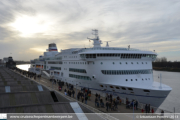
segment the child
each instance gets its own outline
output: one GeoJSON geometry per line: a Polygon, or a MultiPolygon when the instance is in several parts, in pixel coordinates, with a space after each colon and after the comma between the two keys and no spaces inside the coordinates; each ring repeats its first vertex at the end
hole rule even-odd
{"type": "Polygon", "coordinates": [[[153,107],[151,111],[152,111],[152,115],[154,112],[153,107]]]}
{"type": "Polygon", "coordinates": [[[141,112],[144,113],[144,109],[142,109],[141,112]]]}

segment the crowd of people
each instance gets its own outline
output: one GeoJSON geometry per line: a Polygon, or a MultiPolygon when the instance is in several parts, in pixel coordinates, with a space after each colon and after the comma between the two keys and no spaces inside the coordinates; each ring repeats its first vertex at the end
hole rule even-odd
{"type": "Polygon", "coordinates": [[[35,73],[23,70],[16,67],[15,67],[11,69],[29,78],[34,78],[35,81],[37,79],[35,78],[41,79],[41,75],[38,75],[35,73]]]}
{"type": "MultiPolygon", "coordinates": [[[[118,105],[121,105],[122,101],[118,95],[116,98],[113,98],[112,94],[106,94],[106,104],[104,104],[103,100],[101,96],[101,95],[96,93],[95,96],[95,107],[98,107],[105,108],[106,105],[106,111],[113,110],[118,110],[118,105]]],[[[82,102],[83,103],[87,104],[87,101],[90,100],[91,100],[91,92],[90,90],[85,88],[81,88],[81,92],[80,90],[77,94],[77,100],[82,102]]],[[[41,77],[41,75],[38,75],[35,73],[23,70],[20,69],[16,67],[14,67],[13,70],[14,70],[25,76],[29,78],[34,78],[34,80],[36,80],[36,76],[39,80],[41,77]]],[[[75,92],[73,88],[73,85],[66,83],[67,90],[66,88],[64,91],[65,95],[67,95],[71,97],[75,97],[75,92]]],[[[134,105],[134,110],[137,110],[138,108],[138,102],[137,100],[133,100],[130,102],[126,97],[126,108],[132,109],[134,105]]],[[[155,109],[151,108],[150,104],[148,105],[146,104],[143,110],[142,108],[141,111],[143,114],[144,112],[149,113],[154,113],[154,110],[155,109]]],[[[59,90],[61,90],[64,85],[64,82],[60,82],[60,81],[58,82],[59,86],[59,90]]],[[[55,85],[57,81],[53,79],[50,79],[50,81],[54,81],[55,85]]]]}
{"type": "Polygon", "coordinates": [[[122,100],[121,100],[119,96],[118,96],[115,98],[113,98],[112,94],[108,95],[110,94],[106,94],[106,111],[112,110],[110,111],[115,110],[113,111],[118,110],[118,105],[121,105],[122,100]]]}
{"type": "MultiPolygon", "coordinates": [[[[91,91],[89,89],[83,88],[82,87],[81,92],[80,90],[77,94],[77,100],[82,102],[83,103],[87,104],[87,101],[92,99],[90,99],[91,95],[91,91]]],[[[64,94],[71,97],[75,97],[75,93],[73,85],[66,83],[66,88],[68,89],[64,89],[64,94]]],[[[64,82],[62,85],[61,81],[59,84],[59,88],[62,88],[64,86],[64,82]]]]}
{"type": "Polygon", "coordinates": [[[131,108],[129,109],[133,108],[134,105],[134,109],[137,110],[138,110],[138,101],[137,100],[133,100],[130,102],[127,97],[126,100],[126,108],[131,108]]]}

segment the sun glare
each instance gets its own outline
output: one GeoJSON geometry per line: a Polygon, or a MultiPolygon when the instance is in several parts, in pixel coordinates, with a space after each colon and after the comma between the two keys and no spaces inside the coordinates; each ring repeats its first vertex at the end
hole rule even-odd
{"type": "Polygon", "coordinates": [[[46,30],[47,26],[43,24],[42,24],[40,20],[38,20],[38,18],[31,17],[27,16],[21,16],[23,17],[18,17],[15,21],[14,23],[10,24],[13,28],[23,34],[20,34],[25,37],[26,36],[32,35],[32,34],[36,33],[40,33],[46,30]]]}

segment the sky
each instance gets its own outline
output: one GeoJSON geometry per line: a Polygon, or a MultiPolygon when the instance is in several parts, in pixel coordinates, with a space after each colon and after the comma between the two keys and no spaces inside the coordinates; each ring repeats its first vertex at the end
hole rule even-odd
{"type": "Polygon", "coordinates": [[[58,50],[72,48],[92,47],[92,43],[86,37],[92,37],[92,29],[99,29],[99,36],[103,43],[102,46],[106,46],[106,42],[102,41],[111,41],[109,43],[110,47],[123,47],[127,48],[129,44],[133,48],[144,50],[156,51],[159,57],[166,57],[168,61],[180,61],[180,0],[0,0],[0,58],[11,56],[16,60],[23,60],[28,61],[37,58],[45,52],[48,48],[48,44],[53,43],[57,43],[58,50]]]}

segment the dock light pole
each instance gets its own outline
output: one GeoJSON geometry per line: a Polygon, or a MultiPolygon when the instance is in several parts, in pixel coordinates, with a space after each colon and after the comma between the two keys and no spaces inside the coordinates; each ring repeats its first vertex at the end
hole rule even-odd
{"type": "Polygon", "coordinates": [[[77,100],[77,85],[78,85],[76,81],[76,102],[77,100]]]}
{"type": "Polygon", "coordinates": [[[52,88],[53,90],[54,79],[52,79],[52,88]]]}
{"type": "Polygon", "coordinates": [[[134,120],[134,100],[133,102],[133,120],[134,120]]]}

